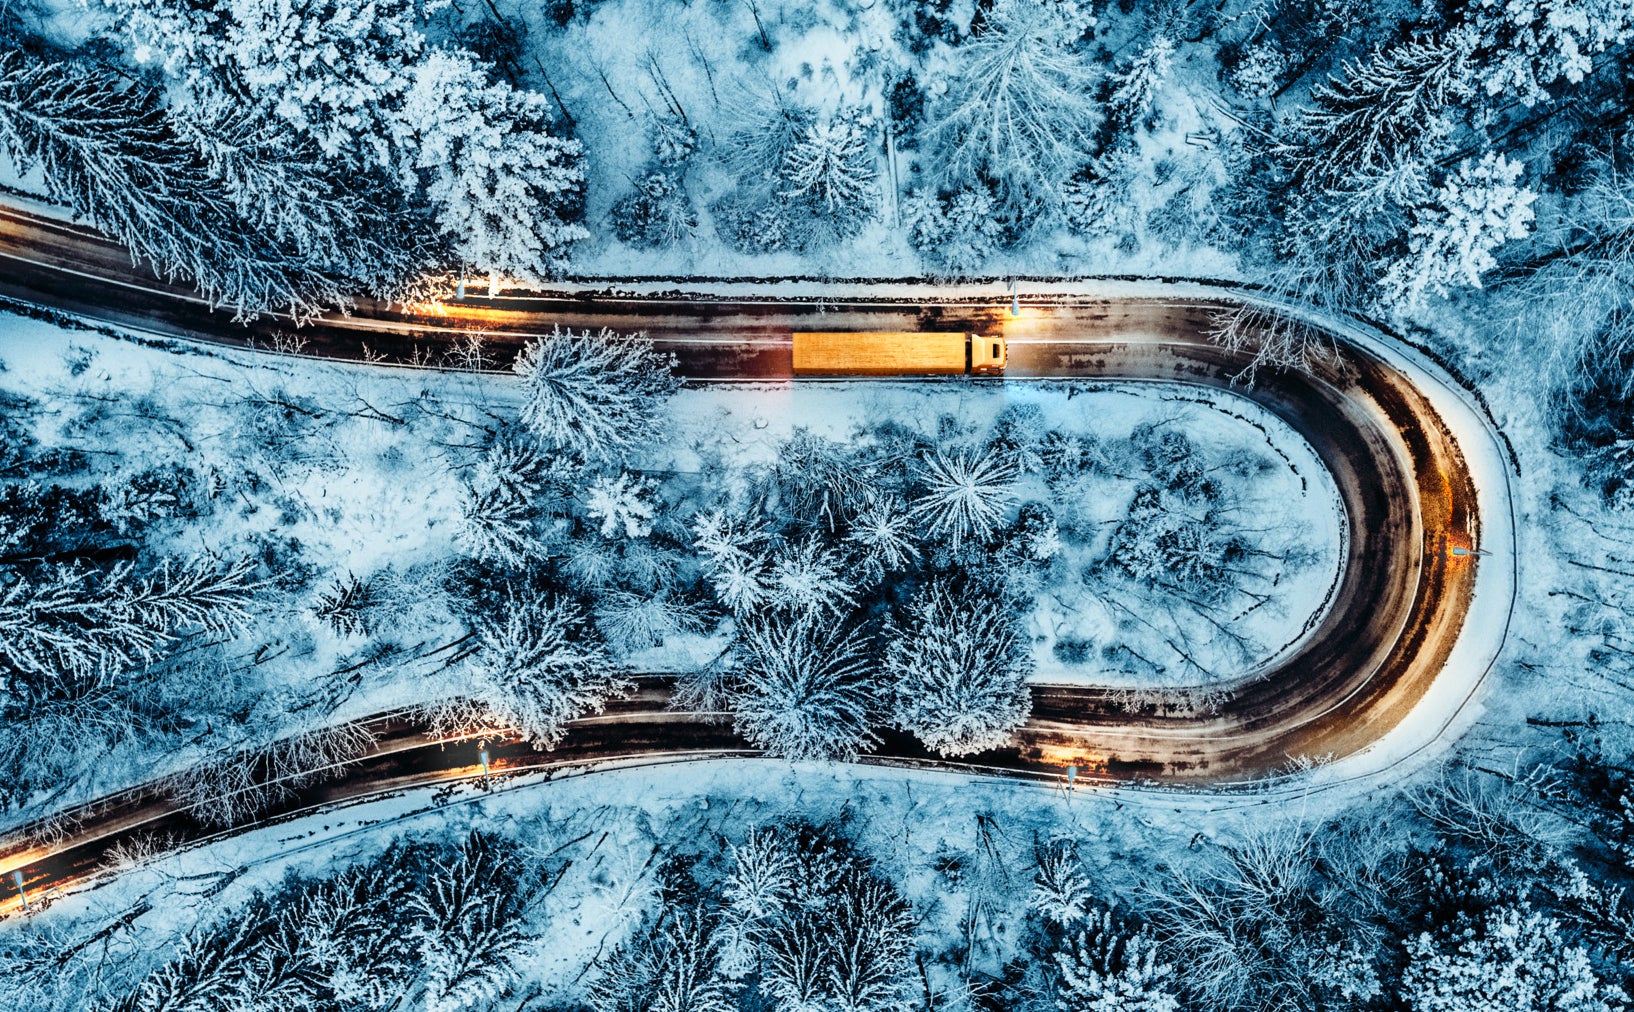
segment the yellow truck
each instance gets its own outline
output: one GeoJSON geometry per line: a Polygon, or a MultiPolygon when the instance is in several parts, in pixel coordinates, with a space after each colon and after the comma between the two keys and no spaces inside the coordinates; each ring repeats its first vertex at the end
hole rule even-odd
{"type": "Polygon", "coordinates": [[[961,333],[884,332],[794,332],[793,337],[793,370],[796,375],[857,375],[870,376],[948,374],[1001,374],[1006,366],[1006,339],[961,333]]]}

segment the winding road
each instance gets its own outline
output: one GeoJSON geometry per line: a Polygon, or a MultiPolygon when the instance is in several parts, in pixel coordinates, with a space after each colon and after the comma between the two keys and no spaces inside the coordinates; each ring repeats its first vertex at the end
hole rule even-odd
{"type": "MultiPolygon", "coordinates": [[[[1239,785],[1309,756],[1340,762],[1393,744],[1389,755],[1423,748],[1455,722],[1498,650],[1514,589],[1507,471],[1491,425],[1468,405],[1468,394],[1421,357],[1350,321],[1335,325],[1335,354],[1300,373],[1261,370],[1252,389],[1232,383],[1247,361],[1207,340],[1212,313],[1252,295],[1193,284],[1140,286],[1044,284],[1017,312],[988,289],[923,287],[922,296],[869,294],[914,290],[908,285],[835,285],[822,299],[774,296],[777,286],[750,287],[752,294],[671,293],[639,296],[574,292],[468,299],[414,313],[364,301],[349,316],[328,316],[299,330],[305,354],[357,360],[383,355],[400,362],[478,331],[501,364],[530,336],[557,326],[646,332],[676,357],[688,380],[787,379],[793,330],[964,330],[1007,337],[1010,363],[1003,379],[960,378],[938,382],[983,383],[1069,378],[1099,381],[1164,380],[1230,390],[1277,414],[1309,442],[1332,472],[1347,517],[1346,563],[1318,624],[1271,665],[1230,686],[1223,699],[1202,710],[1178,693],[1135,706],[1125,694],[1085,687],[1037,685],[1031,719],[1010,748],[958,761],[936,759],[905,737],[890,735],[867,761],[1054,779],[1070,766],[1081,779],[1205,786],[1239,785]],[[1456,659],[1457,690],[1437,681],[1456,659]]],[[[0,298],[142,335],[267,348],[296,329],[270,317],[244,325],[134,267],[123,250],[78,226],[16,208],[0,210],[0,298]]],[[[88,881],[106,868],[110,850],[143,836],[193,842],[222,833],[152,786],[121,793],[75,813],[59,836],[19,835],[0,849],[0,917],[21,908],[18,885],[32,898],[88,881]]],[[[513,742],[489,746],[492,771],[748,753],[729,726],[712,717],[668,710],[669,682],[656,675],[641,679],[638,694],[577,725],[557,751],[538,753],[513,742]]],[[[293,791],[258,823],[392,790],[474,774],[477,743],[431,741],[412,719],[386,715],[371,722],[377,749],[330,780],[293,791]]]]}

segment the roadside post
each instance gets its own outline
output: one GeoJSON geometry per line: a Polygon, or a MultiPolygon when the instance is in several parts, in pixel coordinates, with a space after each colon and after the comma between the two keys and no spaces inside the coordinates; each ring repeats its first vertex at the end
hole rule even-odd
{"type": "Polygon", "coordinates": [[[13,871],[13,880],[16,888],[22,901],[25,913],[31,913],[31,907],[28,900],[25,889],[25,881],[22,871],[19,869],[13,871]]]}
{"type": "Polygon", "coordinates": [[[490,759],[488,749],[485,742],[480,746],[479,757],[483,775],[483,786],[485,791],[491,791],[490,770],[490,759]]]}

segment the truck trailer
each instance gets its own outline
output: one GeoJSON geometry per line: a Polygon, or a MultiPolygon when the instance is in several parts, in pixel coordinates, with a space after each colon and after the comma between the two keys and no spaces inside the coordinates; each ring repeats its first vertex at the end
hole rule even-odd
{"type": "Polygon", "coordinates": [[[1005,339],[964,333],[918,332],[797,332],[793,334],[793,370],[796,375],[860,375],[867,376],[969,374],[1002,374],[1007,356],[1005,339]]]}

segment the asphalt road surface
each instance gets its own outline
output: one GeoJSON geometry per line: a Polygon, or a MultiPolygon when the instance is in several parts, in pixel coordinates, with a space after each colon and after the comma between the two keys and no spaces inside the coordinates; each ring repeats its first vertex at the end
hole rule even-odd
{"type": "MultiPolygon", "coordinates": [[[[933,758],[904,736],[888,736],[869,761],[1057,778],[1070,765],[1081,779],[1215,785],[1245,781],[1304,757],[1345,757],[1365,748],[1400,723],[1434,681],[1465,622],[1481,558],[1452,549],[1475,549],[1481,539],[1474,484],[1460,447],[1429,401],[1402,373],[1350,343],[1306,372],[1261,371],[1251,389],[1233,383],[1247,361],[1207,340],[1211,314],[1230,299],[1113,299],[1058,297],[1023,304],[1019,315],[999,301],[909,300],[825,303],[771,299],[542,297],[474,298],[417,313],[367,303],[299,329],[272,318],[242,324],[133,266],[123,250],[82,229],[20,211],[0,209],[0,297],[139,332],[215,343],[270,345],[281,332],[305,339],[304,353],[351,360],[381,355],[400,360],[445,348],[470,331],[480,332],[501,366],[529,336],[559,326],[645,332],[678,357],[680,373],[692,380],[788,379],[791,371],[791,332],[798,330],[964,330],[1007,337],[1010,362],[1004,379],[954,377],[926,382],[1000,384],[1032,378],[1177,381],[1235,391],[1275,413],[1308,440],[1332,472],[1348,521],[1345,565],[1318,624],[1270,667],[1235,684],[1210,708],[1197,708],[1180,692],[1131,702],[1127,694],[1085,687],[1037,685],[1031,719],[1010,748],[955,761],[933,758]]],[[[124,792],[81,810],[48,842],[21,836],[0,852],[0,916],[21,908],[17,883],[33,898],[85,880],[107,866],[110,849],[144,836],[192,842],[220,833],[150,787],[124,792]]],[[[668,681],[653,675],[635,697],[579,724],[556,751],[539,753],[512,742],[489,747],[493,772],[640,757],[644,761],[747,753],[746,745],[716,718],[667,710],[668,681]]],[[[375,751],[323,783],[294,791],[261,819],[290,817],[323,806],[472,773],[477,744],[431,742],[411,719],[383,716],[372,723],[380,741],[375,751]]]]}

